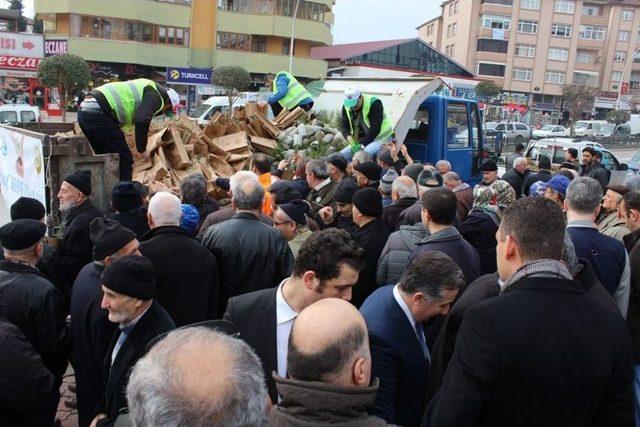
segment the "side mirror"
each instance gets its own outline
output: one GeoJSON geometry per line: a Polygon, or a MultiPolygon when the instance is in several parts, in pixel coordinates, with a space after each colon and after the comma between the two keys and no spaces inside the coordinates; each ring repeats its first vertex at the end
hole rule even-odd
{"type": "Polygon", "coordinates": [[[621,163],[619,166],[618,170],[623,171],[627,171],[629,168],[627,164],[625,163],[621,163]]]}

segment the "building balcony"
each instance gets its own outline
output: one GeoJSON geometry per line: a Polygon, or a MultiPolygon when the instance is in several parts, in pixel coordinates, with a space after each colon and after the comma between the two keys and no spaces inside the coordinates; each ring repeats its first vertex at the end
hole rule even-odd
{"type": "Polygon", "coordinates": [[[512,30],[496,30],[489,28],[487,28],[479,27],[478,32],[478,38],[486,38],[490,39],[494,38],[494,31],[502,32],[503,36],[502,40],[509,40],[510,32],[512,30]]]}
{"type": "Polygon", "coordinates": [[[609,37],[608,33],[604,40],[594,40],[577,38],[577,49],[588,49],[592,50],[594,49],[598,49],[602,50],[603,49],[605,44],[605,40],[609,37]]]}
{"type": "Polygon", "coordinates": [[[580,24],[583,25],[591,25],[608,26],[608,15],[601,15],[595,16],[585,15],[581,15],[580,18],[580,24]]]}
{"type": "Polygon", "coordinates": [[[573,66],[573,70],[576,71],[596,72],[600,72],[603,68],[603,64],[602,63],[594,64],[589,64],[575,63],[574,61],[573,66]]]}
{"type": "MultiPolygon", "coordinates": [[[[288,70],[289,66],[289,56],[285,55],[243,51],[220,49],[216,49],[214,56],[215,67],[229,65],[234,65],[242,67],[253,73],[273,73],[279,70],[288,70]]],[[[327,62],[323,60],[319,60],[294,56],[293,63],[293,74],[299,76],[311,79],[318,79],[326,77],[327,67],[327,62]]]]}
{"type": "Polygon", "coordinates": [[[482,51],[476,51],[476,61],[485,62],[490,62],[507,63],[507,53],[488,52],[482,51]]]}
{"type": "Polygon", "coordinates": [[[107,1],[103,0],[36,0],[35,5],[35,14],[65,14],[72,13],[82,15],[138,20],[153,24],[189,28],[191,19],[191,6],[177,3],[170,3],[153,0],[111,0],[107,1]]]}
{"type": "Polygon", "coordinates": [[[480,5],[480,13],[505,15],[511,15],[512,5],[507,5],[492,3],[484,3],[480,5]]]}
{"type": "Polygon", "coordinates": [[[130,63],[158,67],[188,67],[190,60],[190,49],[186,47],[173,46],[162,44],[154,44],[86,38],[80,38],[68,37],[68,46],[69,52],[80,56],[89,61],[111,62],[122,63],[130,63]]]}
{"type": "MultiPolygon", "coordinates": [[[[257,15],[240,13],[218,10],[218,20],[217,30],[224,32],[254,34],[252,35],[275,36],[289,38],[291,37],[292,23],[292,17],[272,15],[257,15]]],[[[305,40],[317,42],[327,45],[332,45],[332,40],[331,29],[327,23],[300,19],[296,19],[295,38],[305,40]]]]}

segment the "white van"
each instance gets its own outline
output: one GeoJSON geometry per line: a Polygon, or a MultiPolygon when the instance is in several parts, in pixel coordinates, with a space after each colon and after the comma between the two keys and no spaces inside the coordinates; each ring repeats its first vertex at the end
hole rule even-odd
{"type": "Polygon", "coordinates": [[[607,124],[607,120],[580,120],[576,122],[574,128],[574,135],[581,137],[591,137],[603,126],[607,124]]]}
{"type": "Polygon", "coordinates": [[[630,116],[630,120],[624,124],[629,125],[630,131],[630,135],[640,135],[640,115],[638,114],[631,114],[630,116]]]}
{"type": "Polygon", "coordinates": [[[578,139],[566,138],[546,138],[536,141],[532,141],[527,148],[525,156],[532,163],[536,165],[541,156],[544,156],[551,160],[553,169],[559,168],[565,160],[566,153],[569,148],[575,148],[578,152],[578,160],[582,164],[582,150],[587,147],[591,147],[602,153],[603,163],[606,169],[613,170],[620,170],[620,163],[616,157],[608,150],[603,147],[600,143],[578,139]]]}
{"type": "Polygon", "coordinates": [[[207,123],[216,112],[225,113],[229,112],[229,100],[227,96],[211,96],[200,104],[189,116],[192,120],[196,120],[201,125],[206,125],[207,123]]]}
{"type": "Polygon", "coordinates": [[[1,106],[0,107],[0,123],[4,124],[8,124],[28,122],[36,122],[40,121],[40,112],[39,107],[26,104],[6,104],[1,106]]]}

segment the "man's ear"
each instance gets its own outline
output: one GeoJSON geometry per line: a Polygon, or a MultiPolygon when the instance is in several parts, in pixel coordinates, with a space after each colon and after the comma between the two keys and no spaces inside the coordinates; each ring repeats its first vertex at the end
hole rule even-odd
{"type": "Polygon", "coordinates": [[[367,360],[363,357],[359,357],[355,362],[353,368],[352,377],[352,381],[355,386],[364,387],[370,385],[367,383],[370,379],[370,376],[367,372],[368,365],[367,360]]]}
{"type": "Polygon", "coordinates": [[[317,278],[317,277],[314,271],[310,270],[306,271],[305,271],[302,277],[304,285],[307,289],[313,291],[315,287],[314,282],[317,278]]]}
{"type": "Polygon", "coordinates": [[[516,257],[520,256],[519,252],[519,248],[518,248],[516,243],[512,236],[508,235],[506,236],[505,237],[505,258],[509,260],[511,260],[516,257]]]}

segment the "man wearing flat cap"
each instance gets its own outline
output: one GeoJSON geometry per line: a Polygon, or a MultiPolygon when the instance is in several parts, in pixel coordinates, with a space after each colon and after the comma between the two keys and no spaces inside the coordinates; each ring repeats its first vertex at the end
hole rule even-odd
{"type": "Polygon", "coordinates": [[[56,255],[56,261],[63,270],[68,283],[73,283],[79,272],[92,258],[92,244],[89,238],[89,225],[92,220],[103,215],[98,208],[94,206],[89,197],[91,193],[91,172],[87,170],[80,170],[66,177],[61,186],[58,196],[60,212],[65,215],[64,228],[56,255]]]}
{"type": "Polygon", "coordinates": [[[73,286],[71,296],[71,333],[74,344],[72,352],[74,364],[79,427],[88,427],[95,414],[95,409],[104,389],[103,362],[106,356],[116,325],[108,320],[108,312],[101,308],[102,297],[101,276],[105,268],[118,258],[129,255],[140,255],[139,246],[135,233],[113,220],[97,217],[89,225],[89,233],[93,248],[92,262],[85,265],[78,275],[73,286]]]}
{"type": "MultiPolygon", "coordinates": [[[[69,344],[69,336],[61,303],[61,296],[57,289],[35,268],[43,252],[43,239],[45,235],[46,227],[42,222],[31,219],[19,219],[0,227],[0,241],[6,258],[0,262],[0,317],[17,326],[42,358],[45,366],[49,369],[55,378],[56,390],[59,389],[67,364],[67,355],[69,344]]],[[[42,411],[47,413],[46,424],[51,425],[54,420],[60,393],[56,393],[51,402],[42,411]]]]}
{"type": "Polygon", "coordinates": [[[357,185],[353,179],[348,178],[341,181],[336,187],[333,197],[331,206],[327,206],[321,209],[318,213],[318,223],[321,229],[330,228],[337,228],[350,233],[354,232],[357,228],[353,221],[352,210],[352,200],[353,196],[358,189],[357,185]]]}
{"type": "Polygon", "coordinates": [[[376,189],[378,189],[381,177],[382,169],[378,163],[372,161],[364,162],[354,166],[353,176],[357,183],[360,189],[364,188],[369,187],[376,189]]]}
{"type": "Polygon", "coordinates": [[[113,425],[121,409],[127,407],[126,390],[129,373],[135,364],[146,352],[148,343],[158,336],[175,328],[175,324],[166,311],[154,300],[155,290],[154,270],[151,261],[141,256],[131,255],[117,259],[104,270],[101,277],[103,293],[102,308],[108,310],[108,320],[118,325],[105,359],[104,368],[106,382],[103,396],[99,401],[92,425],[100,427],[113,425]]]}
{"type": "Polygon", "coordinates": [[[338,153],[333,153],[327,156],[327,161],[330,178],[333,182],[339,182],[350,177],[347,173],[348,163],[342,154],[338,153]]]}
{"type": "Polygon", "coordinates": [[[380,219],[383,212],[382,197],[378,191],[372,188],[365,188],[357,191],[353,197],[353,221],[358,227],[353,236],[358,245],[364,249],[365,265],[360,273],[357,284],[353,287],[352,303],[358,308],[369,295],[378,287],[376,274],[378,261],[390,233],[380,219]]]}
{"type": "Polygon", "coordinates": [[[301,246],[312,233],[308,227],[308,221],[306,214],[309,210],[309,205],[301,199],[297,199],[284,204],[280,204],[274,212],[274,225],[282,234],[287,241],[295,259],[301,246]]]}
{"type": "Polygon", "coordinates": [[[601,207],[602,205],[603,216],[597,223],[600,233],[606,236],[614,238],[622,242],[624,237],[631,232],[627,227],[624,219],[621,219],[618,213],[618,208],[625,194],[629,191],[628,187],[621,185],[609,185],[602,199],[601,207]]]}
{"type": "Polygon", "coordinates": [[[492,160],[487,160],[480,167],[482,174],[483,180],[477,185],[484,186],[488,186],[499,179],[498,174],[498,170],[496,162],[492,160]]]}

